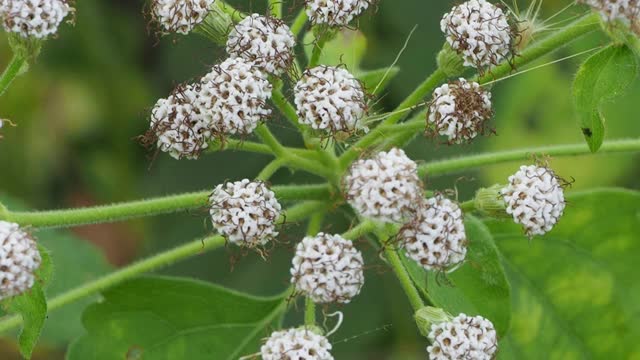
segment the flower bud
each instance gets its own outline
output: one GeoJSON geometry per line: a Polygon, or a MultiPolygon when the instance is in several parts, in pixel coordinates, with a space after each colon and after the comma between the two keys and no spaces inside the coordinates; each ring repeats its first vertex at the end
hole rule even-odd
{"type": "Polygon", "coordinates": [[[500,191],[504,188],[504,185],[497,184],[487,188],[480,188],[476,193],[474,204],[475,209],[483,214],[483,215],[496,218],[505,218],[509,217],[506,211],[506,204],[500,191]]]}
{"type": "Polygon", "coordinates": [[[414,317],[418,328],[420,332],[423,336],[427,337],[430,331],[433,324],[436,324],[449,321],[454,318],[450,314],[443,310],[444,309],[429,306],[425,306],[415,312],[414,317]]]}

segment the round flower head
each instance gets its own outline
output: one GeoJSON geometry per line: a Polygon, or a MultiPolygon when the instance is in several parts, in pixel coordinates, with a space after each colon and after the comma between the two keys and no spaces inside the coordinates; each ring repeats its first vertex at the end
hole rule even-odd
{"type": "Polygon", "coordinates": [[[381,152],[370,159],[356,161],[351,167],[349,172],[344,179],[344,184],[346,192],[346,198],[354,209],[363,216],[386,222],[400,222],[408,215],[412,213],[422,198],[421,182],[418,176],[416,163],[407,157],[402,149],[393,148],[388,152],[381,152]]]}
{"type": "Polygon", "coordinates": [[[332,347],[328,340],[324,336],[317,334],[310,330],[301,328],[297,329],[291,329],[273,332],[262,347],[260,352],[262,360],[332,360],[334,359],[330,352],[332,347]]]}
{"type": "Polygon", "coordinates": [[[490,321],[480,316],[470,317],[464,314],[461,314],[450,321],[436,324],[432,326],[428,337],[432,344],[427,349],[430,360],[470,359],[477,360],[489,360],[493,359],[498,347],[497,340],[497,334],[493,325],[490,321]]]}
{"type": "Polygon", "coordinates": [[[345,69],[325,66],[319,66],[305,71],[302,77],[295,86],[295,102],[300,123],[308,125],[317,130],[329,131],[333,134],[340,131],[349,132],[362,128],[360,122],[366,112],[365,94],[361,83],[345,69]]]}
{"type": "Polygon", "coordinates": [[[353,19],[357,17],[367,9],[373,1],[371,0],[306,0],[306,11],[311,23],[314,24],[325,24],[329,26],[347,26],[353,19]]]}
{"type": "Polygon", "coordinates": [[[542,235],[551,230],[562,215],[566,204],[564,197],[564,191],[556,174],[549,168],[532,165],[530,166],[521,166],[519,171],[509,177],[509,184],[500,191],[506,203],[506,210],[508,214],[512,215],[515,222],[523,226],[527,236],[542,235]]]}
{"type": "Polygon", "coordinates": [[[466,236],[462,212],[458,205],[440,195],[429,199],[418,209],[417,214],[413,221],[403,227],[399,234],[401,242],[405,249],[407,256],[421,265],[428,270],[445,270],[463,262],[466,255],[468,242],[466,236]]]}
{"type": "Polygon", "coordinates": [[[306,237],[297,245],[295,255],[292,262],[291,275],[291,281],[295,286],[296,290],[303,293],[317,303],[347,303],[359,293],[364,283],[363,260],[361,253],[354,247],[352,243],[338,235],[320,233],[313,237],[306,237]]]}
{"type": "Polygon", "coordinates": [[[491,99],[491,93],[482,89],[478,83],[461,79],[445,84],[435,89],[429,108],[428,123],[433,127],[427,130],[428,134],[447,136],[449,144],[469,142],[479,134],[484,133],[488,122],[493,115],[491,99]]]}
{"type": "Polygon", "coordinates": [[[482,69],[500,62],[509,55],[512,41],[512,31],[507,18],[502,9],[484,0],[470,0],[453,8],[450,12],[445,14],[440,24],[442,30],[446,36],[446,40],[451,47],[463,56],[465,66],[470,66],[482,69]]]}
{"type": "Polygon", "coordinates": [[[38,250],[36,242],[30,235],[20,228],[18,224],[0,221],[0,300],[2,300],[19,295],[31,289],[35,281],[35,271],[40,267],[41,261],[41,256],[38,250]]]}
{"type": "Polygon", "coordinates": [[[186,158],[191,159],[198,158],[202,150],[208,147],[207,142],[211,136],[209,124],[203,116],[199,103],[199,85],[188,85],[178,87],[168,98],[158,100],[151,113],[151,120],[150,129],[142,140],[143,144],[150,146],[155,142],[158,149],[169,154],[176,159],[186,158]]]}
{"type": "Polygon", "coordinates": [[[240,58],[229,58],[220,64],[213,67],[212,71],[203,77],[201,81],[200,101],[204,116],[208,119],[214,133],[218,135],[227,134],[249,135],[265,117],[271,114],[266,103],[271,96],[272,86],[268,81],[265,74],[248,62],[240,58]]]}
{"type": "Polygon", "coordinates": [[[6,31],[18,34],[24,38],[33,38],[42,39],[57,33],[58,26],[71,10],[66,0],[3,0],[0,4],[0,16],[6,31]]]}
{"type": "Polygon", "coordinates": [[[238,245],[250,247],[264,245],[277,236],[276,222],[281,212],[281,206],[272,191],[262,182],[245,179],[240,181],[222,184],[217,186],[210,197],[210,213],[213,225],[218,232],[226,237],[229,241],[238,245]]]}
{"type": "Polygon", "coordinates": [[[153,0],[152,7],[152,14],[154,21],[160,25],[165,31],[183,34],[189,34],[196,26],[202,22],[207,15],[210,7],[216,0],[153,0]]]}
{"type": "Polygon", "coordinates": [[[292,64],[293,58],[293,49],[295,45],[295,38],[288,26],[282,21],[273,17],[267,17],[256,14],[253,14],[240,21],[232,30],[228,37],[226,48],[227,53],[233,58],[239,57],[251,62],[260,69],[271,74],[280,74],[288,68],[292,64]]]}
{"type": "Polygon", "coordinates": [[[619,20],[627,23],[636,24],[640,21],[640,0],[579,0],[579,2],[587,4],[599,12],[604,20],[608,22],[619,20]]]}

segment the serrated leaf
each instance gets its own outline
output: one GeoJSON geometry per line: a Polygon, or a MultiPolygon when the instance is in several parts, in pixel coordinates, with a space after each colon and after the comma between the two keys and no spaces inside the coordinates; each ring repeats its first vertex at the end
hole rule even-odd
{"type": "Polygon", "coordinates": [[[369,94],[375,95],[379,95],[388,85],[396,76],[399,72],[400,68],[395,66],[394,67],[362,72],[356,77],[363,83],[365,88],[369,94]]]}
{"type": "Polygon", "coordinates": [[[605,118],[600,108],[603,102],[613,99],[623,93],[630,86],[637,76],[638,72],[638,67],[635,55],[627,46],[616,44],[605,48],[590,57],[583,63],[578,71],[573,86],[574,100],[581,130],[592,152],[596,152],[602,145],[605,134],[605,118]]]}
{"type": "MultiPolygon", "coordinates": [[[[367,47],[367,41],[365,35],[360,31],[345,28],[339,31],[334,38],[328,41],[324,46],[319,61],[320,64],[332,66],[345,65],[352,74],[356,74],[360,72],[360,65],[364,57],[367,47]]],[[[308,32],[304,38],[304,49],[309,59],[311,57],[313,50],[316,45],[315,36],[312,32],[308,32]]]]}
{"type": "MultiPolygon", "coordinates": [[[[637,319],[640,312],[640,283],[635,276],[640,245],[638,230],[640,226],[640,192],[610,189],[576,194],[567,197],[569,204],[558,226],[544,237],[537,237],[530,241],[523,235],[522,229],[509,221],[491,221],[487,223],[503,256],[506,272],[512,287],[512,313],[511,327],[507,340],[510,353],[521,359],[631,359],[640,357],[640,324],[637,319]]],[[[500,358],[513,359],[506,354],[501,354],[500,358]]]]}
{"type": "Polygon", "coordinates": [[[83,324],[88,332],[71,345],[67,355],[68,360],[154,359],[205,359],[236,360],[240,357],[254,353],[259,349],[260,338],[267,336],[267,327],[278,321],[286,303],[285,297],[259,298],[243,294],[204,282],[185,279],[158,277],[146,277],[132,280],[103,293],[105,301],[89,306],[83,315],[83,324]]]}
{"type": "Polygon", "coordinates": [[[431,271],[426,271],[414,261],[404,258],[405,263],[414,282],[435,305],[441,307],[455,316],[460,313],[465,313],[471,315],[481,315],[491,320],[500,335],[505,334],[510,325],[510,287],[505,275],[493,238],[484,224],[473,216],[467,216],[465,220],[465,228],[469,242],[467,257],[465,264],[444,278],[431,271]]]}

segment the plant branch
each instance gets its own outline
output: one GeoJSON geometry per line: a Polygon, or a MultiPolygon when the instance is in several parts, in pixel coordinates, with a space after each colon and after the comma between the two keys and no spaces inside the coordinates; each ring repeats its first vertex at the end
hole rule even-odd
{"type": "Polygon", "coordinates": [[[290,28],[295,38],[297,38],[300,34],[304,28],[308,20],[308,16],[306,12],[306,9],[303,7],[298,14],[294,20],[290,28]]]}
{"type": "Polygon", "coordinates": [[[0,96],[2,96],[9,87],[13,81],[19,74],[26,61],[24,57],[14,54],[12,58],[7,66],[5,70],[0,77],[0,96]]]}
{"type": "Polygon", "coordinates": [[[283,6],[282,1],[284,0],[268,0],[268,5],[272,15],[277,18],[282,18],[283,12],[283,6]]]}
{"type": "Polygon", "coordinates": [[[312,299],[306,296],[305,301],[304,323],[306,327],[311,327],[316,325],[316,306],[312,299]]]}
{"type": "MultiPolygon", "coordinates": [[[[418,290],[415,287],[406,269],[402,263],[399,255],[396,249],[390,244],[383,244],[385,256],[389,264],[393,270],[409,300],[415,312],[425,306],[418,290]]],[[[380,239],[382,243],[384,241],[380,239]]]]}
{"type": "MultiPolygon", "coordinates": [[[[571,156],[590,155],[592,154],[588,146],[584,143],[559,145],[520,149],[467,156],[445,160],[430,162],[419,166],[419,173],[421,177],[428,175],[432,176],[460,171],[483,166],[515,161],[532,160],[534,155],[565,156],[571,156]]],[[[612,153],[640,152],[640,139],[624,139],[620,140],[608,141],[604,143],[597,154],[612,153]]]]}

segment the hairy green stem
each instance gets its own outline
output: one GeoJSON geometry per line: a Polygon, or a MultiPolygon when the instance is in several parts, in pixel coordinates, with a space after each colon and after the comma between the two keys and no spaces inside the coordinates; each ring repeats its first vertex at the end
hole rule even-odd
{"type": "MultiPolygon", "coordinates": [[[[206,207],[211,190],[184,194],[95,207],[47,211],[25,212],[15,212],[7,211],[0,214],[0,220],[10,221],[26,226],[41,228],[50,228],[69,227],[99,223],[105,223],[121,221],[137,218],[177,212],[206,207]]],[[[276,186],[272,188],[280,201],[303,200],[326,200],[331,198],[330,187],[326,184],[316,185],[276,186]]]]}
{"type": "Polygon", "coordinates": [[[308,297],[305,298],[305,303],[304,322],[305,326],[311,327],[316,325],[316,306],[312,299],[308,297]]]}
{"type": "Polygon", "coordinates": [[[310,68],[316,67],[319,63],[321,55],[328,40],[328,35],[325,30],[321,36],[317,40],[313,46],[312,54],[307,67],[310,68]]]}
{"type": "Polygon", "coordinates": [[[409,274],[403,264],[397,251],[392,244],[386,244],[384,247],[385,256],[389,264],[393,270],[407,296],[415,312],[420,309],[425,305],[409,274]]]}
{"type": "Polygon", "coordinates": [[[7,66],[5,70],[0,77],[0,96],[2,96],[16,77],[20,74],[20,72],[26,61],[24,57],[14,54],[12,58],[7,66]]]}
{"type": "Polygon", "coordinates": [[[282,18],[283,14],[283,5],[282,0],[268,0],[268,5],[270,9],[272,15],[277,18],[282,18]]]}
{"type": "Polygon", "coordinates": [[[285,161],[281,159],[276,159],[272,161],[269,164],[263,168],[256,178],[258,180],[264,181],[268,181],[275,173],[285,165],[285,161]]]}
{"type": "Polygon", "coordinates": [[[306,9],[303,7],[298,14],[294,20],[290,28],[292,33],[293,33],[294,37],[298,37],[304,28],[308,20],[308,16],[306,12],[306,9]]]}
{"type": "Polygon", "coordinates": [[[376,230],[377,226],[373,221],[366,220],[361,222],[357,225],[353,227],[342,235],[343,238],[350,240],[355,240],[363,236],[376,230]]]}
{"type": "MultiPolygon", "coordinates": [[[[428,175],[430,176],[456,172],[488,165],[496,164],[514,161],[532,161],[534,156],[548,155],[551,156],[569,156],[590,155],[592,154],[588,146],[584,143],[561,145],[556,145],[512,150],[481,154],[431,162],[424,164],[419,167],[419,173],[421,177],[428,175]]],[[[623,140],[605,141],[597,154],[612,153],[640,152],[640,139],[621,139],[623,140]]]]}

